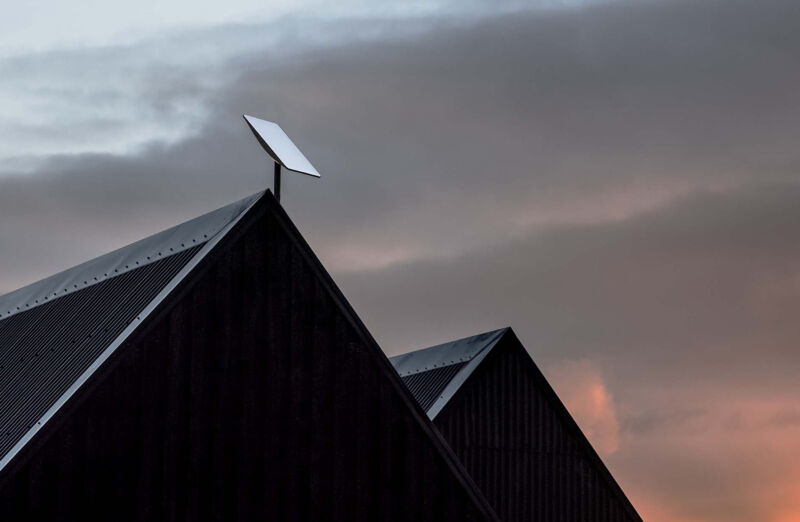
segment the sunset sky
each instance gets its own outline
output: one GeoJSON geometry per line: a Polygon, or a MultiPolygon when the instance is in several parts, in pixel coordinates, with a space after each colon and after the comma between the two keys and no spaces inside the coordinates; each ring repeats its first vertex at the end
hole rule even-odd
{"type": "Polygon", "coordinates": [[[0,25],[0,294],[265,188],[270,164],[240,118],[246,112],[279,122],[324,176],[321,180],[284,175],[283,204],[389,356],[510,324],[559,393],[646,522],[799,522],[800,518],[800,4],[797,0],[632,0],[493,2],[481,0],[397,3],[385,1],[301,2],[146,0],[115,2],[97,0],[80,3],[33,1],[4,5],[0,25]]]}

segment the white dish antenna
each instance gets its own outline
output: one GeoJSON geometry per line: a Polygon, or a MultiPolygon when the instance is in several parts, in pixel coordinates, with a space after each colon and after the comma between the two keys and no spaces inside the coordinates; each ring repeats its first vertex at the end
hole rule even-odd
{"type": "Polygon", "coordinates": [[[320,174],[280,127],[278,124],[248,115],[243,115],[244,119],[260,144],[265,151],[275,161],[274,178],[274,191],[276,199],[280,202],[280,181],[281,167],[300,173],[319,178],[320,174]]]}

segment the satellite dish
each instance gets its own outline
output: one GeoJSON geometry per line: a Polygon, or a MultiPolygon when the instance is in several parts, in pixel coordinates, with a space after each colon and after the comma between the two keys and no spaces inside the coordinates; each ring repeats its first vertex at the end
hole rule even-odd
{"type": "Polygon", "coordinates": [[[320,174],[285,133],[278,124],[248,115],[243,115],[244,119],[260,144],[265,151],[275,162],[275,198],[280,202],[280,181],[281,167],[300,173],[319,178],[320,174]]]}

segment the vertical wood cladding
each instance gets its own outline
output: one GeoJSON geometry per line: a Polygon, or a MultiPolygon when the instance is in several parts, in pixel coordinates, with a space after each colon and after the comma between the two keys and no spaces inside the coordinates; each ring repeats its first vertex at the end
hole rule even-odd
{"type": "Polygon", "coordinates": [[[407,521],[430,520],[490,520],[494,517],[456,469],[458,465],[430,434],[436,431],[414,417],[423,414],[401,390],[402,385],[387,362],[336,302],[338,298],[314,269],[301,241],[289,233],[273,202],[261,200],[138,332],[124,344],[0,475],[0,520],[230,521],[275,520],[407,521]]]}
{"type": "Polygon", "coordinates": [[[590,447],[516,337],[509,331],[435,419],[435,423],[492,505],[500,519],[507,522],[528,521],[576,521],[588,522],[637,521],[641,520],[621,490],[590,447]]]}

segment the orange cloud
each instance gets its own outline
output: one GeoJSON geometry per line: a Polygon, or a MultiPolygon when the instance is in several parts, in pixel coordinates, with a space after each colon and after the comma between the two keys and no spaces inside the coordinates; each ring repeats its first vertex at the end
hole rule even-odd
{"type": "MultiPolygon", "coordinates": [[[[794,395],[773,394],[756,397],[743,390],[701,394],[697,389],[676,390],[657,398],[649,397],[648,412],[656,412],[662,417],[643,430],[640,426],[634,429],[631,418],[623,418],[622,446],[609,460],[610,466],[644,519],[650,522],[800,522],[800,408],[794,395]],[[676,414],[676,405],[692,404],[696,410],[690,415],[676,414]]],[[[621,411],[630,412],[628,405],[621,411]]]]}
{"type": "Polygon", "coordinates": [[[619,403],[609,390],[600,367],[589,359],[563,361],[549,367],[547,375],[560,397],[594,446],[602,456],[644,519],[650,522],[800,522],[800,403],[793,395],[777,393],[755,396],[751,391],[730,389],[725,393],[690,387],[648,392],[647,400],[633,404],[619,403]]]}
{"type": "Polygon", "coordinates": [[[600,369],[590,361],[584,359],[577,361],[564,361],[550,368],[548,372],[548,376],[557,393],[588,438],[601,455],[610,455],[619,449],[620,430],[613,398],[605,384],[600,369]]]}

